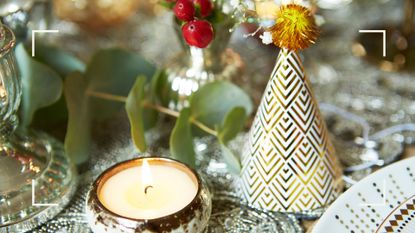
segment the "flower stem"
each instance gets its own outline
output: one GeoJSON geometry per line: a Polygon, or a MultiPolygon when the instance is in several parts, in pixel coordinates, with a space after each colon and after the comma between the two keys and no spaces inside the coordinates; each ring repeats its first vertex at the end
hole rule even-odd
{"type": "Polygon", "coordinates": [[[190,122],[195,125],[199,128],[207,133],[212,135],[216,137],[218,136],[218,135],[217,131],[214,130],[210,128],[201,122],[193,118],[190,118],[190,122]]]}
{"type": "MultiPolygon", "coordinates": [[[[122,96],[115,95],[102,92],[91,91],[87,90],[87,95],[94,97],[112,101],[122,102],[125,103],[127,99],[126,97],[122,96]]],[[[147,101],[143,101],[143,107],[149,108],[173,117],[178,118],[181,114],[178,112],[162,106],[161,105],[157,105],[147,101]]],[[[210,128],[201,122],[193,118],[190,118],[190,122],[195,125],[202,130],[209,134],[214,135],[212,136],[217,136],[217,132],[214,130],[210,128]]]]}
{"type": "Polygon", "coordinates": [[[115,95],[102,92],[99,92],[87,90],[86,94],[90,96],[107,100],[121,102],[125,103],[127,99],[126,97],[122,96],[115,95]]]}

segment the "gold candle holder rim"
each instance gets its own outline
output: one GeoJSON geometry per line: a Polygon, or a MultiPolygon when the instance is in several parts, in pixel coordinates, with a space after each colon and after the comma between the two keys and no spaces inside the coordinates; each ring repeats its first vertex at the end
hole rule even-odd
{"type": "Polygon", "coordinates": [[[200,177],[196,171],[192,168],[185,164],[177,160],[169,158],[163,157],[150,156],[148,157],[140,157],[124,161],[116,164],[112,166],[107,169],[94,181],[91,191],[90,197],[97,200],[96,204],[103,210],[108,213],[118,218],[134,221],[140,222],[144,222],[159,221],[165,219],[174,218],[174,215],[181,212],[186,212],[187,209],[191,209],[192,207],[197,201],[202,189],[202,181],[200,177]],[[100,192],[102,187],[110,177],[128,168],[134,167],[142,164],[144,159],[148,159],[150,163],[163,164],[168,163],[173,165],[183,171],[190,171],[194,179],[197,186],[197,193],[193,198],[186,206],[179,210],[171,214],[163,216],[157,218],[145,219],[134,218],[121,215],[109,209],[103,205],[99,197],[100,192]]]}

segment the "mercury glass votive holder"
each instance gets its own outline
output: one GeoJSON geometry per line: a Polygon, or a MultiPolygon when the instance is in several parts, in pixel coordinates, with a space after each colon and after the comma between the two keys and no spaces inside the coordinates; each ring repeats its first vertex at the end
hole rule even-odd
{"type": "MultiPolygon", "coordinates": [[[[86,202],[86,211],[87,219],[91,229],[95,233],[101,233],[105,232],[118,233],[144,233],[161,232],[168,233],[172,232],[177,233],[196,233],[203,232],[207,226],[211,213],[212,206],[211,195],[206,185],[195,171],[184,164],[168,158],[152,157],[141,157],[116,164],[105,171],[95,180],[88,194],[86,202]],[[124,179],[127,186],[142,178],[141,167],[145,167],[144,163],[148,163],[150,168],[151,172],[160,174],[154,176],[147,187],[143,188],[143,192],[149,192],[148,195],[155,194],[160,187],[160,183],[165,183],[170,188],[176,189],[160,193],[168,199],[174,200],[173,195],[182,195],[186,196],[186,189],[181,188],[180,183],[185,179],[179,179],[174,176],[160,176],[161,171],[153,168],[156,166],[168,168],[183,173],[196,188],[193,197],[187,202],[170,213],[151,217],[134,217],[134,213],[128,213],[112,209],[106,201],[104,197],[104,186],[111,182],[110,180],[124,172],[133,169],[130,178],[124,179]],[[165,178],[162,182],[158,182],[157,179],[165,178]]],[[[107,195],[110,199],[123,198],[127,198],[129,189],[120,184],[119,188],[107,189],[107,195]]],[[[167,205],[165,200],[156,201],[155,206],[151,211],[155,212],[167,205]]],[[[114,199],[114,206],[118,207],[120,202],[114,199]]],[[[140,195],[129,195],[135,198],[139,199],[140,195]]],[[[144,208],[138,204],[133,208],[144,208]]],[[[121,182],[113,180],[116,184],[121,182]]],[[[136,203],[141,203],[138,199],[136,203]]]]}

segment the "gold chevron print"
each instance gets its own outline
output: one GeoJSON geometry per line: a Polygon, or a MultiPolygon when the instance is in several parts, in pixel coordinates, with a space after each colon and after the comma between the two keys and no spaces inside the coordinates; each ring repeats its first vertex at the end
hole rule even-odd
{"type": "Polygon", "coordinates": [[[253,207],[273,211],[298,213],[327,206],[337,197],[342,187],[341,176],[341,168],[338,163],[324,122],[319,111],[316,100],[312,92],[310,84],[306,78],[300,57],[296,52],[282,49],[279,54],[278,58],[250,131],[248,144],[243,154],[242,187],[246,199],[253,207]]]}

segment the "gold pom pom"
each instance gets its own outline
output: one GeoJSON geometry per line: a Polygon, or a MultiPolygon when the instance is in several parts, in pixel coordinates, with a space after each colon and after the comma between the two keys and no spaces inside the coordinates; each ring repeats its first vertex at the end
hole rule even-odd
{"type": "Polygon", "coordinates": [[[298,5],[294,4],[289,4],[281,7],[277,17],[276,22],[269,30],[271,32],[274,44],[279,47],[284,48],[291,50],[295,50],[304,49],[315,43],[319,34],[319,31],[313,16],[311,12],[308,8],[298,5]]]}

